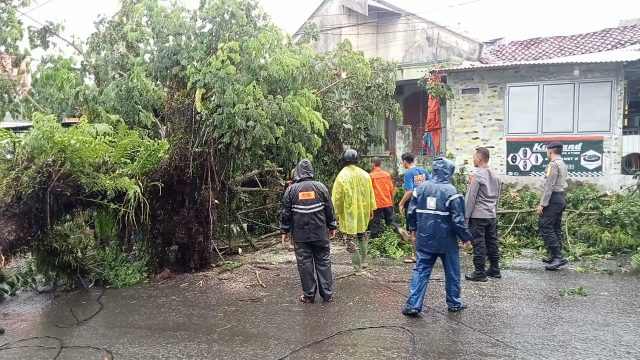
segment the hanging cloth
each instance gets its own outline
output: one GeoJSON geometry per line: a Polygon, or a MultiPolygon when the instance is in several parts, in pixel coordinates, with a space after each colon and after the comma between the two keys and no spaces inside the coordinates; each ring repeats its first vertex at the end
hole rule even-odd
{"type": "Polygon", "coordinates": [[[427,104],[427,115],[425,127],[425,134],[424,138],[425,144],[425,153],[428,149],[429,154],[427,155],[435,156],[440,153],[440,144],[442,125],[440,101],[435,97],[429,94],[427,104]],[[430,141],[426,140],[429,136],[430,141]]]}

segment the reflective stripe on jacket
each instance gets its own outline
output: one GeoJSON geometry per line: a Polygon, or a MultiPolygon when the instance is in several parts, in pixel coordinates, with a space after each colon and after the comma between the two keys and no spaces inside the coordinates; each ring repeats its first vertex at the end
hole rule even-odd
{"type": "Polygon", "coordinates": [[[433,170],[433,178],[415,188],[409,206],[408,213],[409,229],[416,232],[416,247],[422,251],[432,253],[447,253],[458,249],[458,237],[465,241],[471,239],[472,235],[465,221],[465,209],[464,198],[450,182],[455,169],[454,163],[444,158],[438,158],[434,161],[433,170]]]}
{"type": "Polygon", "coordinates": [[[288,187],[283,196],[281,214],[280,228],[283,233],[290,233],[294,242],[305,242],[329,240],[328,230],[337,228],[335,216],[328,189],[321,183],[313,180],[313,169],[309,160],[302,160],[296,168],[295,182],[288,187]]]}

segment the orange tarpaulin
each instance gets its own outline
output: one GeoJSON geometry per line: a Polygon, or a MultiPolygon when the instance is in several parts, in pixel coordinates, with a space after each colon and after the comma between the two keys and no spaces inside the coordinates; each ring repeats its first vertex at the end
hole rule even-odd
{"type": "Polygon", "coordinates": [[[425,147],[426,153],[433,156],[438,154],[440,150],[440,142],[442,126],[441,112],[440,101],[435,97],[429,94],[427,104],[427,115],[425,127],[425,132],[427,133],[424,138],[425,142],[425,147]],[[431,144],[428,143],[430,139],[431,144]]]}

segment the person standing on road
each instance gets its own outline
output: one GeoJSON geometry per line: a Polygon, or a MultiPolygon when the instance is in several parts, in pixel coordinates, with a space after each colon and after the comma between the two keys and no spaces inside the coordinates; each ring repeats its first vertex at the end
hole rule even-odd
{"type": "Polygon", "coordinates": [[[372,184],[369,174],[357,166],[358,160],[358,153],[352,149],[347,149],[343,154],[343,161],[345,165],[335,180],[332,192],[332,199],[338,220],[340,231],[347,236],[347,251],[352,254],[354,270],[357,275],[362,275],[363,268],[368,268],[367,253],[368,238],[366,232],[369,222],[376,207],[376,201],[372,184]]]}
{"type": "Polygon", "coordinates": [[[402,312],[406,316],[415,317],[419,316],[423,308],[424,297],[427,289],[429,279],[436,260],[440,258],[444,267],[445,279],[446,303],[450,312],[457,312],[467,307],[461,300],[460,269],[460,261],[458,243],[458,237],[465,241],[469,241],[472,237],[465,219],[465,205],[463,197],[451,183],[451,178],[455,170],[454,162],[444,158],[436,158],[433,165],[433,178],[414,189],[408,210],[409,227],[415,240],[417,252],[417,262],[413,270],[413,275],[409,290],[409,294],[405,307],[402,312]]]}
{"type": "Polygon", "coordinates": [[[540,204],[537,208],[537,212],[539,216],[539,230],[550,255],[548,259],[542,261],[548,264],[545,268],[548,270],[556,270],[568,263],[564,257],[562,249],[563,242],[562,227],[562,216],[566,206],[565,196],[564,192],[566,188],[567,168],[561,156],[563,148],[563,144],[559,142],[555,141],[547,144],[547,156],[549,163],[546,170],[545,181],[540,204]]]}
{"type": "Polygon", "coordinates": [[[479,147],[473,157],[473,164],[477,169],[470,179],[470,183],[466,196],[465,217],[473,236],[471,242],[473,249],[473,261],[475,272],[465,275],[466,280],[486,282],[488,277],[501,278],[499,263],[500,259],[497,229],[497,211],[500,194],[501,182],[496,172],[489,167],[490,153],[487,148],[479,147]],[[487,256],[490,263],[489,269],[485,271],[487,256]]]}
{"type": "Polygon", "coordinates": [[[377,208],[373,213],[373,217],[369,225],[370,235],[372,239],[378,238],[381,233],[381,228],[383,219],[385,224],[393,229],[393,231],[399,234],[399,229],[394,219],[394,213],[393,200],[395,188],[389,173],[381,169],[381,159],[376,157],[372,161],[372,171],[370,175],[376,201],[377,208]]]}
{"type": "Polygon", "coordinates": [[[301,160],[295,170],[294,182],[288,187],[283,197],[280,226],[283,244],[289,237],[293,238],[298,269],[304,293],[298,298],[305,303],[314,303],[317,291],[325,302],[334,302],[333,283],[330,256],[330,239],[334,238],[337,227],[334,211],[328,189],[321,183],[314,180],[313,168],[310,160],[301,160]]]}
{"type": "MultiPolygon", "coordinates": [[[[415,165],[414,160],[415,160],[414,155],[409,152],[403,154],[401,157],[403,165],[406,170],[404,177],[404,185],[405,193],[399,205],[399,210],[401,214],[405,215],[405,219],[407,220],[407,230],[409,229],[408,226],[407,209],[413,193],[413,189],[431,178],[431,174],[424,168],[415,165]]],[[[406,263],[416,263],[416,248],[415,239],[412,238],[413,255],[403,261],[406,263]]]]}

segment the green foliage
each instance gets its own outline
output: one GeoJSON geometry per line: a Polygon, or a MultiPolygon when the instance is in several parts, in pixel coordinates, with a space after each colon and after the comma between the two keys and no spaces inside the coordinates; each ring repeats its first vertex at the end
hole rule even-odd
{"type": "Polygon", "coordinates": [[[395,99],[395,76],[396,64],[377,58],[366,58],[362,52],[353,51],[351,43],[344,41],[336,50],[318,56],[313,86],[321,99],[321,114],[328,124],[326,136],[315,162],[319,175],[326,176],[337,173],[342,166],[341,155],[345,145],[357,150],[361,156],[365,156],[371,146],[382,144],[384,140],[378,128],[380,122],[386,118],[401,119],[401,113],[399,105],[395,99]]]}
{"type": "Polygon", "coordinates": [[[441,101],[452,100],[454,96],[451,88],[447,84],[440,80],[440,76],[436,75],[429,75],[422,78],[418,81],[418,85],[426,89],[428,94],[435,97],[441,101]]]}
{"type": "Polygon", "coordinates": [[[64,30],[64,28],[61,24],[50,21],[45,21],[45,23],[39,27],[31,26],[28,27],[28,37],[30,46],[32,49],[36,48],[40,48],[44,50],[48,50],[51,48],[55,47],[55,43],[51,41],[51,37],[55,34],[58,34],[64,30]]]}
{"type": "Polygon", "coordinates": [[[98,282],[115,287],[131,285],[147,279],[151,263],[146,246],[140,243],[130,244],[122,237],[148,221],[149,206],[145,196],[145,188],[152,185],[145,178],[164,158],[169,145],[163,140],[144,140],[138,132],[127,129],[125,125],[90,124],[85,122],[66,130],[53,117],[34,113],[34,129],[21,137],[6,132],[0,133],[0,139],[4,139],[2,151],[7,155],[0,158],[0,197],[7,205],[0,213],[0,226],[16,230],[3,234],[4,250],[11,251],[22,245],[29,245],[24,251],[31,252],[37,273],[43,274],[45,284],[62,279],[64,288],[71,288],[82,282],[98,282]]]}
{"type": "Polygon", "coordinates": [[[64,218],[57,224],[46,238],[42,238],[31,246],[31,252],[33,256],[37,272],[44,275],[44,282],[48,283],[61,280],[63,288],[67,289],[74,288],[77,284],[82,282],[86,285],[97,282],[105,286],[116,287],[130,286],[148,280],[150,269],[149,255],[145,245],[141,242],[135,244],[132,251],[127,251],[121,246],[116,238],[109,235],[115,231],[115,221],[111,219],[111,229],[107,229],[104,224],[106,211],[101,215],[85,212],[77,212],[64,218]],[[96,225],[100,221],[104,222],[102,228],[90,229],[91,224],[96,225]],[[107,232],[101,234],[98,229],[107,232]]]}
{"type": "Polygon", "coordinates": [[[24,35],[24,26],[20,16],[16,10],[20,7],[27,7],[31,2],[27,0],[2,0],[0,8],[0,52],[3,52],[16,54],[19,50],[19,45],[23,39],[24,35]]]}
{"type": "Polygon", "coordinates": [[[632,266],[637,269],[639,269],[640,267],[640,252],[634,254],[631,259],[632,266]]]}
{"type": "Polygon", "coordinates": [[[580,296],[584,297],[588,296],[587,288],[586,288],[584,284],[581,284],[574,288],[569,288],[565,287],[560,291],[560,295],[564,297],[567,296],[580,296]]]}
{"type": "Polygon", "coordinates": [[[143,251],[137,250],[141,253],[139,258],[135,259],[131,259],[131,255],[123,250],[116,242],[112,242],[106,247],[99,250],[96,257],[96,267],[94,271],[91,275],[97,280],[106,285],[117,288],[130,286],[148,281],[150,270],[150,257],[143,248],[143,251]]]}
{"type": "MultiPolygon", "coordinates": [[[[211,241],[228,240],[238,222],[257,222],[268,231],[270,219],[246,219],[261,213],[239,215],[239,211],[273,199],[268,196],[249,196],[236,189],[251,186],[279,187],[273,168],[290,168],[302,158],[312,158],[319,174],[335,174],[340,166],[339,157],[345,144],[355,148],[364,156],[371,145],[383,142],[376,126],[387,117],[400,118],[399,106],[395,100],[395,65],[379,59],[368,59],[346,42],[333,52],[318,55],[305,41],[296,42],[273,25],[255,0],[206,0],[195,10],[160,0],[124,1],[115,15],[98,19],[95,31],[74,59],[47,55],[34,73],[30,104],[5,91],[0,113],[7,109],[36,121],[33,131],[22,138],[10,138],[5,147],[11,159],[0,162],[0,193],[21,211],[38,209],[20,229],[39,229],[20,238],[31,240],[50,235],[54,228],[78,207],[117,212],[119,238],[129,230],[149,225],[155,260],[172,267],[179,258],[186,269],[208,266],[211,241]],[[64,117],[82,117],[82,124],[65,131],[55,122],[64,117]],[[243,175],[257,171],[258,175],[244,180],[243,175]]],[[[8,22],[0,24],[0,37],[18,51],[25,29],[15,12],[22,4],[12,1],[5,15],[8,22]]],[[[49,22],[42,28],[29,30],[31,45],[51,50],[49,38],[62,28],[49,22]]]]}
{"type": "Polygon", "coordinates": [[[30,96],[21,94],[18,90],[21,86],[21,79],[29,77],[30,71],[28,65],[32,51],[36,49],[51,50],[57,45],[52,39],[63,29],[61,25],[48,21],[40,27],[30,26],[26,29],[22,13],[33,2],[29,0],[1,0],[0,5],[0,54],[9,62],[0,67],[0,122],[7,112],[17,119],[28,117],[34,107],[42,110],[30,96]],[[23,48],[25,33],[28,34],[30,48],[23,48]],[[24,64],[26,69],[18,70],[24,64]],[[12,71],[8,71],[7,67],[12,68],[12,71]]]}
{"type": "Polygon", "coordinates": [[[371,257],[381,257],[390,258],[396,260],[411,255],[413,251],[411,245],[403,241],[398,234],[388,227],[387,230],[382,233],[380,237],[369,241],[369,245],[368,252],[371,257]]]}
{"type": "MultiPolygon", "coordinates": [[[[595,187],[587,185],[579,185],[567,190],[567,208],[563,221],[564,248],[570,259],[582,259],[597,255],[618,254],[633,251],[640,246],[640,197],[635,193],[625,194],[601,195],[595,187]]],[[[501,246],[507,251],[516,252],[523,248],[543,248],[538,233],[538,215],[533,211],[539,203],[540,194],[525,187],[519,189],[504,185],[500,200],[499,231],[501,235],[501,246]]]]}
{"type": "Polygon", "coordinates": [[[15,296],[17,292],[23,289],[36,286],[36,274],[32,266],[29,265],[22,269],[18,269],[10,274],[6,274],[0,270],[0,302],[4,301],[7,296],[15,296]]]}
{"type": "MultiPolygon", "coordinates": [[[[468,169],[469,164],[468,160],[464,160],[461,166],[456,166],[456,170],[451,180],[452,184],[456,187],[458,193],[465,195],[467,191],[469,183],[469,177],[470,175],[467,169],[468,169]]],[[[455,157],[451,154],[447,154],[447,158],[453,161],[455,157]]]]}
{"type": "Polygon", "coordinates": [[[133,225],[139,220],[146,220],[148,212],[148,204],[144,196],[143,176],[155,169],[166,153],[168,145],[165,141],[143,140],[137,132],[129,130],[122,124],[116,127],[104,124],[93,124],[83,123],[66,130],[51,116],[43,116],[37,113],[34,116],[34,127],[28,134],[12,139],[13,155],[8,159],[0,159],[0,170],[5,174],[0,181],[0,194],[18,201],[27,199],[45,186],[48,192],[66,190],[61,188],[79,185],[80,189],[69,189],[79,203],[84,200],[107,204],[118,211],[124,220],[133,225]]]}
{"type": "Polygon", "coordinates": [[[32,96],[38,104],[60,119],[67,117],[78,117],[82,115],[82,108],[79,99],[81,90],[84,83],[82,76],[73,59],[60,56],[45,56],[36,70],[36,75],[32,83],[32,96]]]}

